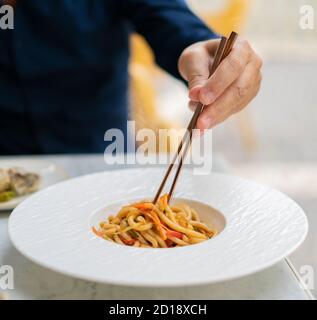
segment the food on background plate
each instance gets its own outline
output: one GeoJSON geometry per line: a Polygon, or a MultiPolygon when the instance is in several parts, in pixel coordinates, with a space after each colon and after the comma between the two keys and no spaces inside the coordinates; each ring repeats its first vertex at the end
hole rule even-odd
{"type": "Polygon", "coordinates": [[[99,228],[92,227],[92,231],[98,236],[107,240],[120,244],[129,246],[149,248],[167,248],[184,246],[199,243],[209,239],[216,235],[217,231],[202,223],[196,211],[185,204],[179,204],[170,206],[168,203],[168,195],[163,195],[155,205],[149,201],[145,201],[128,205],[123,207],[116,216],[109,216],[107,220],[100,222],[99,228]]]}
{"type": "Polygon", "coordinates": [[[10,200],[16,197],[26,195],[38,190],[40,182],[40,176],[36,173],[30,172],[22,168],[16,167],[11,168],[0,168],[0,202],[5,202],[10,200]]]}
{"type": "Polygon", "coordinates": [[[1,168],[0,168],[0,193],[7,190],[10,186],[10,177],[8,172],[9,171],[1,168]]]}

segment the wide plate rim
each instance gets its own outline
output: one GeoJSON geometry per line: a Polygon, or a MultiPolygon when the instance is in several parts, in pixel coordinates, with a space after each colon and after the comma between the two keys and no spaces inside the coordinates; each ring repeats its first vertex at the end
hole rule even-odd
{"type": "MultiPolygon", "coordinates": [[[[277,263],[299,247],[306,237],[308,230],[308,223],[306,215],[294,200],[286,196],[277,190],[267,187],[267,188],[284,197],[287,197],[289,201],[293,202],[293,203],[301,213],[305,224],[303,233],[297,243],[280,257],[270,261],[269,262],[251,270],[246,269],[244,272],[238,272],[234,275],[230,277],[226,276],[210,280],[206,279],[201,281],[193,280],[186,282],[175,281],[173,282],[169,281],[165,282],[162,281],[146,282],[141,283],[132,279],[128,280],[127,279],[120,281],[117,279],[113,281],[110,279],[105,280],[104,278],[96,276],[96,277],[75,274],[77,273],[66,271],[61,268],[47,264],[39,259],[32,256],[27,253],[20,247],[12,233],[12,221],[14,220],[15,212],[19,207],[20,205],[13,211],[10,217],[8,226],[10,238],[15,248],[23,255],[32,261],[50,270],[73,277],[83,279],[87,281],[92,281],[100,283],[125,286],[146,287],[178,287],[208,284],[231,280],[250,275],[265,269],[277,263]]],[[[61,184],[73,183],[75,179],[77,181],[89,177],[96,176],[113,172],[132,171],[137,171],[141,168],[133,168],[131,169],[119,169],[115,170],[98,172],[78,177],[68,180],[59,182],[55,185],[46,188],[46,190],[56,188],[61,184]]],[[[221,177],[232,179],[236,181],[240,180],[255,185],[264,186],[251,180],[238,177],[222,173],[214,172],[211,175],[221,177]]],[[[29,202],[32,202],[34,197],[38,197],[42,190],[31,196],[23,202],[24,206],[29,202]]],[[[184,171],[190,171],[186,167],[184,171]]]]}

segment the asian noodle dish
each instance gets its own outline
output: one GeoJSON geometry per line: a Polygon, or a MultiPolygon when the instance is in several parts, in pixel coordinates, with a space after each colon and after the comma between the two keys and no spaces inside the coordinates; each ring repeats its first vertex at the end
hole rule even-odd
{"type": "Polygon", "coordinates": [[[128,205],[123,207],[116,216],[109,216],[107,220],[100,223],[98,228],[93,227],[92,230],[97,236],[116,243],[129,246],[149,248],[167,248],[184,246],[199,243],[211,238],[217,234],[216,230],[212,229],[201,221],[196,211],[185,204],[171,205],[168,204],[168,195],[163,195],[155,205],[149,201],[145,201],[128,205]]]}

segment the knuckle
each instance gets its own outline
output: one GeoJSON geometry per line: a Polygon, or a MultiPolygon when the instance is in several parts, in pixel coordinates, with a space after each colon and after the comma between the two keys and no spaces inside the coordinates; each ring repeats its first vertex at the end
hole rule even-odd
{"type": "Polygon", "coordinates": [[[192,45],[192,46],[187,47],[182,53],[180,57],[180,59],[184,60],[191,59],[195,58],[197,55],[201,53],[201,49],[197,46],[196,45],[192,45]]]}
{"type": "Polygon", "coordinates": [[[255,55],[255,63],[258,69],[261,69],[263,65],[263,61],[262,58],[257,55],[255,55]]]}
{"type": "Polygon", "coordinates": [[[239,50],[244,54],[246,58],[249,58],[251,53],[253,52],[253,50],[251,46],[248,41],[243,39],[242,41],[241,39],[240,46],[241,49],[239,50]]]}
{"type": "Polygon", "coordinates": [[[251,48],[251,47],[249,43],[246,39],[240,39],[240,40],[239,42],[242,47],[248,50],[252,49],[251,48]]]}
{"type": "Polygon", "coordinates": [[[238,56],[233,55],[229,55],[228,57],[228,61],[229,67],[230,67],[232,72],[239,73],[241,73],[243,69],[243,64],[241,60],[238,56]]]}
{"type": "Polygon", "coordinates": [[[180,57],[180,62],[182,62],[188,59],[191,59],[193,56],[193,50],[190,48],[186,48],[188,49],[185,49],[182,53],[180,57]]]}
{"type": "Polygon", "coordinates": [[[262,60],[256,53],[249,42],[246,40],[242,39],[239,43],[240,47],[240,52],[242,52],[247,61],[251,61],[253,60],[255,61],[255,65],[260,69],[261,68],[263,63],[262,60]]]}
{"type": "Polygon", "coordinates": [[[249,42],[250,41],[248,41],[244,39],[242,39],[241,42],[242,47],[246,50],[251,51],[252,51],[252,48],[249,42]]]}
{"type": "Polygon", "coordinates": [[[235,98],[239,100],[245,98],[248,94],[250,90],[250,87],[247,85],[238,85],[234,88],[234,92],[235,98]]]}
{"type": "Polygon", "coordinates": [[[234,87],[234,93],[233,93],[236,100],[243,100],[243,101],[247,99],[252,98],[257,94],[259,90],[261,85],[262,75],[260,71],[259,71],[258,75],[243,82],[237,83],[234,87]]]}
{"type": "Polygon", "coordinates": [[[186,48],[185,48],[181,54],[179,58],[178,63],[180,65],[184,64],[184,65],[189,62],[196,58],[195,57],[197,53],[197,48],[196,50],[195,46],[191,46],[186,48]]]}

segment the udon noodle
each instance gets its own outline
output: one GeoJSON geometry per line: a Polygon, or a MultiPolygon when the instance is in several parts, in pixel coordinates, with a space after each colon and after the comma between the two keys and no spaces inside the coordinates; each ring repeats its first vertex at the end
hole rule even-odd
{"type": "Polygon", "coordinates": [[[166,248],[184,246],[199,243],[211,238],[216,235],[216,230],[212,229],[202,222],[200,220],[199,216],[195,210],[184,204],[170,206],[168,203],[168,195],[163,195],[155,205],[149,201],[145,201],[128,205],[123,207],[116,216],[109,216],[107,220],[100,222],[99,228],[92,228],[93,232],[98,236],[107,240],[123,245],[147,248],[166,248]]]}

